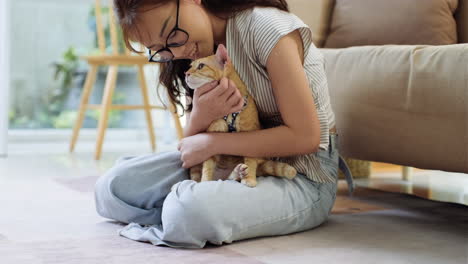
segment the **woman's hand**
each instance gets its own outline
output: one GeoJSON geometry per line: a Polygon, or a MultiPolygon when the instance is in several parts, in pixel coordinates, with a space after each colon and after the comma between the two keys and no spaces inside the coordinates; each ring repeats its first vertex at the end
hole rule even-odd
{"type": "Polygon", "coordinates": [[[214,155],[214,148],[212,139],[209,133],[200,133],[193,136],[183,138],[179,143],[177,148],[181,153],[181,160],[183,163],[182,167],[187,169],[202,163],[207,160],[214,155]]]}
{"type": "Polygon", "coordinates": [[[243,97],[233,81],[223,77],[218,84],[216,83],[208,83],[194,90],[194,95],[192,112],[209,119],[210,123],[215,120],[222,118],[227,115],[241,110],[244,103],[243,97]]]}

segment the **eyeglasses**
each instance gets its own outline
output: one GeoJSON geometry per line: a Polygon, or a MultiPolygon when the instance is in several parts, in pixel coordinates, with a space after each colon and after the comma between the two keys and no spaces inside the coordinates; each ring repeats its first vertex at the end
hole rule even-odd
{"type": "Polygon", "coordinates": [[[170,32],[166,40],[166,46],[152,54],[149,48],[148,53],[149,62],[167,62],[173,60],[174,55],[168,47],[179,47],[184,45],[188,41],[189,35],[186,31],[178,27],[179,13],[179,0],[177,0],[177,13],[176,24],[174,28],[170,32]]]}

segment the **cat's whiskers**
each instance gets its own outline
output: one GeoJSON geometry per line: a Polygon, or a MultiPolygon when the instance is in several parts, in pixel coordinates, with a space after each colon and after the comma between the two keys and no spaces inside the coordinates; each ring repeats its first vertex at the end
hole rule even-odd
{"type": "Polygon", "coordinates": [[[192,75],[190,76],[186,76],[186,82],[189,87],[193,89],[196,89],[204,85],[213,81],[213,79],[209,78],[204,78],[196,76],[192,76],[192,75]]]}

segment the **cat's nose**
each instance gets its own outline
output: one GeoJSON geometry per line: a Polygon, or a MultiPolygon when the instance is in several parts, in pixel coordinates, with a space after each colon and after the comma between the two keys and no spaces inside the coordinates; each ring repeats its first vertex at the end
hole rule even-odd
{"type": "Polygon", "coordinates": [[[185,72],[186,77],[187,76],[190,76],[190,73],[189,72],[185,72]]]}

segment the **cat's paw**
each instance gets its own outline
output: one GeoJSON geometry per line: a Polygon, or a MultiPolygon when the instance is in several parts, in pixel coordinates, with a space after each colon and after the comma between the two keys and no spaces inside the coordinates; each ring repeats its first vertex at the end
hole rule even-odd
{"type": "Polygon", "coordinates": [[[227,177],[231,180],[234,180],[239,181],[246,177],[248,174],[248,165],[241,163],[239,163],[232,171],[229,177],[227,177]]]}
{"type": "Polygon", "coordinates": [[[249,187],[254,187],[258,184],[257,183],[256,179],[248,178],[243,178],[241,181],[241,183],[249,187]]]}
{"type": "Polygon", "coordinates": [[[191,174],[190,176],[191,180],[198,182],[201,182],[201,174],[199,173],[194,173],[196,174],[191,174]]]}

